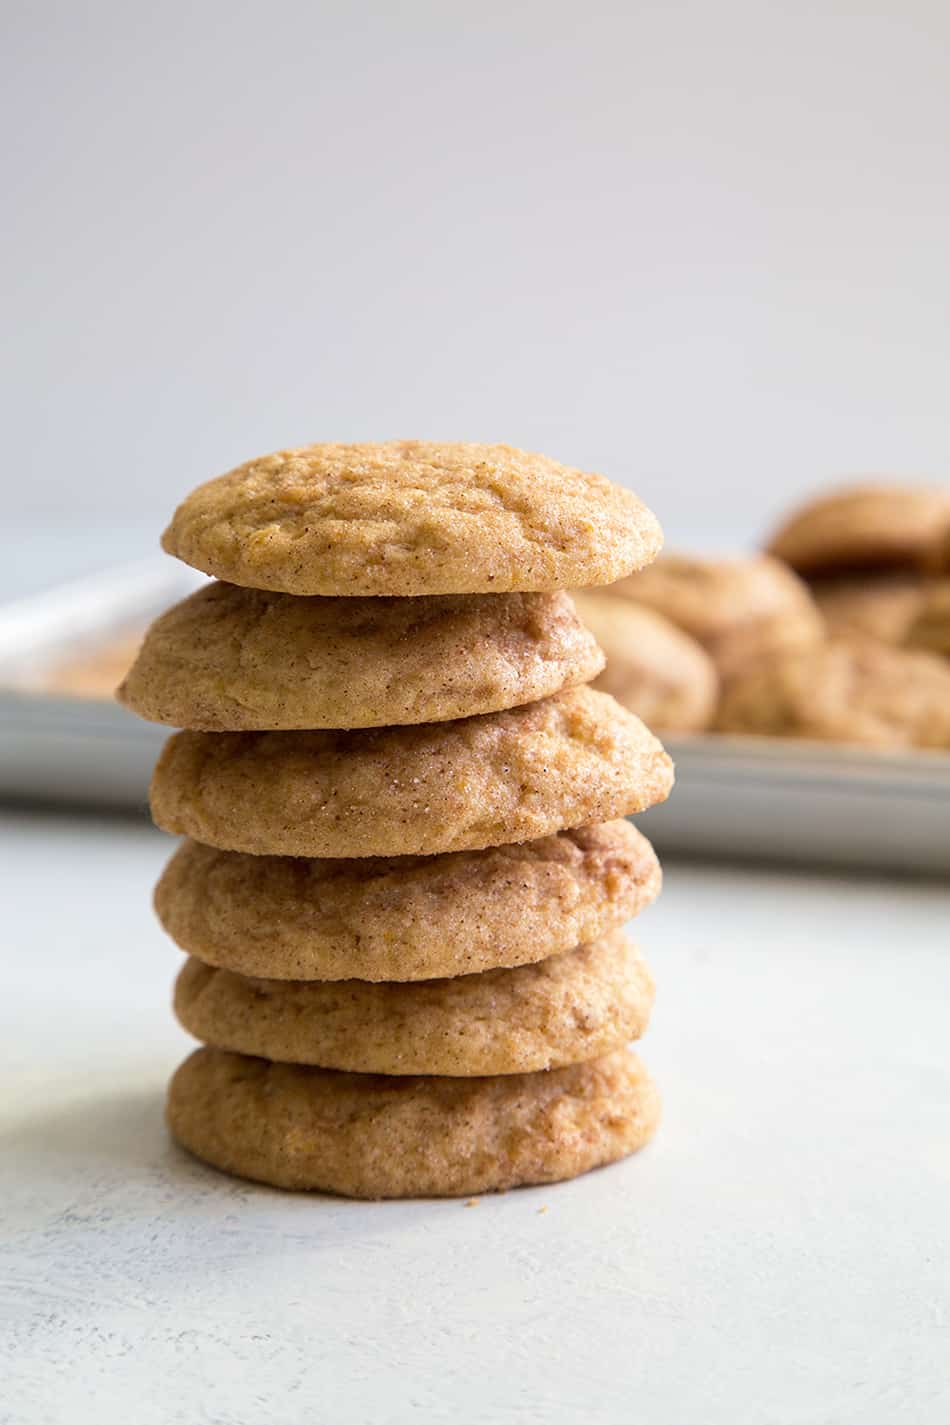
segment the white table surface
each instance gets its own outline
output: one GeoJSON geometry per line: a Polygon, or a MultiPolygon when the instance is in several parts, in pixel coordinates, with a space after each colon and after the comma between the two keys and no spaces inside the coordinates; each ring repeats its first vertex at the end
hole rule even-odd
{"type": "Polygon", "coordinates": [[[142,823],[9,811],[0,818],[4,954],[0,1047],[4,1064],[0,1150],[0,1422],[147,1425],[299,1425],[303,1422],[636,1422],[640,1425],[889,1425],[946,1421],[950,1402],[950,889],[918,884],[676,865],[640,929],[660,986],[656,1016],[643,1050],[665,1093],[665,1120],[655,1144],[633,1159],[568,1184],[463,1202],[359,1203],[283,1194],[235,1182],[202,1167],[169,1144],[161,1120],[164,1080],[189,1046],[166,1007],[178,956],[150,918],[149,893],[170,843],[142,823]]]}

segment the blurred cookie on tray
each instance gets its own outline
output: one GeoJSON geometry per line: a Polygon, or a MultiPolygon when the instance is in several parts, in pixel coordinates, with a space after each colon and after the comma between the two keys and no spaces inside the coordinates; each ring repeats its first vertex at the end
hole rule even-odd
{"type": "Polygon", "coordinates": [[[767,551],[809,579],[860,570],[926,570],[930,565],[934,546],[950,520],[950,491],[935,487],[906,484],[869,482],[843,487],[805,504],[782,523],[767,545],[767,551]]]}
{"type": "Polygon", "coordinates": [[[815,647],[787,652],[750,668],[727,687],[719,708],[716,727],[719,732],[836,741],[882,747],[950,748],[950,667],[931,654],[894,648],[865,639],[836,638],[815,647]]]}
{"type": "Polygon", "coordinates": [[[824,626],[819,612],[804,581],[778,560],[766,555],[725,558],[702,558],[679,554],[662,555],[654,565],[611,586],[611,593],[647,606],[675,624],[705,649],[722,680],[727,680],[752,663],[782,651],[814,647],[824,638],[824,626]]]}
{"type": "Polygon", "coordinates": [[[815,581],[812,586],[812,592],[830,635],[861,635],[889,644],[900,645],[926,599],[931,583],[925,575],[907,571],[834,576],[815,581]]]}
{"type": "Polygon", "coordinates": [[[950,576],[950,517],[931,547],[928,556],[928,569],[931,574],[938,576],[950,576]]]}
{"type": "Polygon", "coordinates": [[[809,581],[831,634],[861,634],[890,644],[901,644],[929,591],[936,549],[950,518],[950,491],[925,486],[884,482],[845,486],[806,503],[781,524],[766,548],[809,581]]]}
{"type": "Polygon", "coordinates": [[[719,678],[713,661],[697,641],[655,610],[609,591],[577,591],[572,597],[584,623],[590,628],[607,658],[607,666],[592,685],[610,694],[649,724],[667,732],[698,732],[710,727],[718,700],[719,678]]]}
{"type": "Polygon", "coordinates": [[[905,642],[908,647],[927,651],[950,659],[950,578],[934,582],[927,592],[906,634],[905,642]]]}

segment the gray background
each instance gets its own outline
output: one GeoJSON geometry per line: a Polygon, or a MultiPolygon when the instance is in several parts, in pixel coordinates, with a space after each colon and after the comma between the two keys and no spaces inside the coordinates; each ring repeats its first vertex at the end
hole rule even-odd
{"type": "Polygon", "coordinates": [[[671,539],[743,545],[757,538],[788,500],[839,475],[872,470],[945,478],[950,465],[950,184],[950,6],[934,2],[569,4],[4,4],[5,345],[3,502],[6,530],[66,527],[103,547],[128,526],[148,540],[186,488],[260,451],[309,440],[405,435],[509,441],[624,478],[658,509],[671,539]]]}

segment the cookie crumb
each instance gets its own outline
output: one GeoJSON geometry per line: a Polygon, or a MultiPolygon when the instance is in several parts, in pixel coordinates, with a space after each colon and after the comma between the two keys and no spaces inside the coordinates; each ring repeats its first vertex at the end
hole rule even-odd
{"type": "Polygon", "coordinates": [[[481,1200],[480,1198],[471,1198],[466,1201],[464,1205],[467,1207],[473,1207],[479,1204],[481,1200]]]}

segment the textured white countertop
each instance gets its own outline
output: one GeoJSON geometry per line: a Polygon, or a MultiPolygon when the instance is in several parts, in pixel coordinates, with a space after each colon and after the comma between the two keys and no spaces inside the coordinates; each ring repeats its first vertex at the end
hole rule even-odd
{"type": "Polygon", "coordinates": [[[203,1168],[169,1144],[160,1119],[165,1078],[189,1046],[166,1007],[178,956],[150,918],[149,893],[170,843],[140,822],[9,812],[0,819],[4,958],[0,1027],[4,1075],[0,1156],[0,1423],[294,1425],[304,1422],[641,1422],[645,1425],[818,1425],[931,1425],[950,1412],[950,891],[931,885],[673,865],[662,901],[642,919],[640,933],[659,983],[658,1007],[643,1053],[665,1091],[665,1121],[654,1145],[627,1162],[568,1184],[463,1202],[359,1203],[292,1196],[237,1183],[203,1168]]]}

